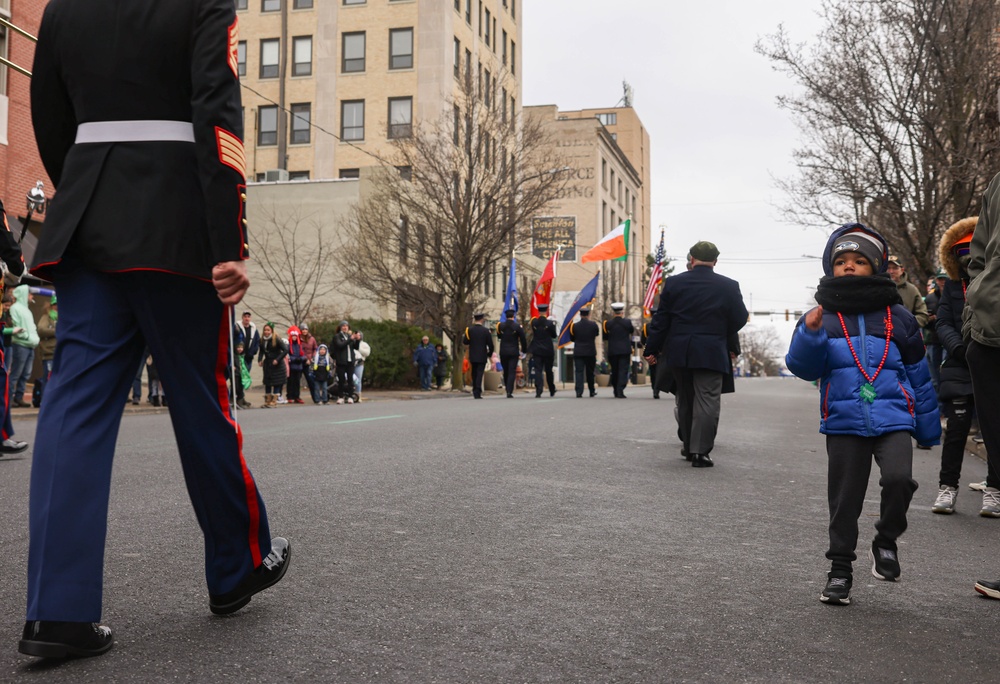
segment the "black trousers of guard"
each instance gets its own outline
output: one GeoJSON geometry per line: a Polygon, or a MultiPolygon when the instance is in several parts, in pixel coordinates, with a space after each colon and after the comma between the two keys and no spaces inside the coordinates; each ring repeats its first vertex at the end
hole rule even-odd
{"type": "Polygon", "coordinates": [[[534,362],[536,397],[541,396],[544,389],[544,383],[547,382],[550,393],[554,394],[556,390],[554,382],[554,376],[553,369],[554,357],[545,356],[545,357],[535,355],[534,362]]]}
{"type": "Polygon", "coordinates": [[[516,375],[519,359],[517,354],[512,356],[501,356],[501,363],[504,374],[504,383],[507,395],[512,395],[515,389],[516,375]]]}
{"type": "Polygon", "coordinates": [[[610,355],[609,362],[611,369],[611,376],[610,381],[613,387],[615,397],[624,396],[624,391],[628,384],[630,355],[627,354],[610,355]]]}
{"type": "Polygon", "coordinates": [[[474,398],[479,398],[482,396],[483,380],[486,364],[485,362],[471,362],[473,393],[474,398]]]}
{"type": "Polygon", "coordinates": [[[583,395],[585,380],[591,394],[595,392],[595,378],[596,356],[576,356],[574,361],[575,390],[578,397],[583,395]]]}

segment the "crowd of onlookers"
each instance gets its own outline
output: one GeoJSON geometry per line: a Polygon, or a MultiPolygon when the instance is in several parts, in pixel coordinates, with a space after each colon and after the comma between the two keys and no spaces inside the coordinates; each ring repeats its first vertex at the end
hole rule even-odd
{"type": "Polygon", "coordinates": [[[31,379],[36,357],[41,358],[41,371],[32,388],[33,401],[37,406],[46,379],[51,371],[55,348],[55,334],[58,317],[57,297],[53,294],[46,297],[41,314],[37,319],[29,307],[36,300],[26,284],[4,292],[2,300],[2,329],[4,349],[3,363],[8,373],[9,406],[22,407],[31,405],[23,400],[31,379]]]}

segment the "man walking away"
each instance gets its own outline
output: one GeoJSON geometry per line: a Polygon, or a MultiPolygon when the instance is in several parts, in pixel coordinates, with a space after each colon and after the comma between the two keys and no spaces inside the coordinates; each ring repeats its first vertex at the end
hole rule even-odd
{"type": "Polygon", "coordinates": [[[576,397],[580,399],[583,395],[585,381],[589,391],[589,396],[594,398],[597,394],[595,384],[595,373],[597,350],[596,340],[600,332],[599,327],[594,321],[590,320],[590,308],[580,308],[580,319],[570,325],[570,340],[574,342],[573,357],[576,397]]]}
{"type": "Polygon", "coordinates": [[[505,311],[507,319],[497,324],[497,334],[499,341],[499,352],[501,364],[504,372],[504,382],[507,398],[512,398],[515,387],[517,367],[520,360],[527,351],[527,345],[525,333],[522,327],[515,317],[517,312],[513,309],[509,309],[505,311]]]}
{"type": "Polygon", "coordinates": [[[603,324],[603,330],[608,343],[608,356],[611,369],[611,381],[615,398],[626,398],[624,391],[628,383],[630,357],[632,349],[632,336],[634,332],[634,326],[632,321],[623,317],[624,303],[616,302],[611,305],[614,315],[610,321],[605,320],[603,324]]]}
{"type": "Polygon", "coordinates": [[[494,351],[492,336],[488,329],[483,324],[485,313],[475,313],[474,318],[474,325],[466,329],[463,338],[463,344],[469,347],[468,356],[472,369],[473,398],[478,399],[482,398],[482,389],[483,377],[486,365],[494,351]]]}
{"type": "Polygon", "coordinates": [[[528,350],[532,354],[535,378],[536,398],[541,397],[544,387],[544,381],[548,384],[550,396],[554,396],[556,392],[554,380],[553,367],[555,353],[553,341],[558,337],[554,323],[547,318],[548,304],[538,304],[539,315],[531,320],[532,339],[528,350]]]}

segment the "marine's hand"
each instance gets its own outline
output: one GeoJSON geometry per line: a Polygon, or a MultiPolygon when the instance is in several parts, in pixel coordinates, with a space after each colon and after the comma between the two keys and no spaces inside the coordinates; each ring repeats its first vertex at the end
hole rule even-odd
{"type": "Polygon", "coordinates": [[[657,361],[657,359],[656,355],[648,355],[644,357],[648,364],[652,366],[652,365],[656,365],[657,361]]]}
{"type": "Polygon", "coordinates": [[[220,300],[227,305],[234,305],[240,302],[250,285],[250,281],[247,273],[245,261],[240,260],[219,263],[212,270],[212,281],[220,300]]]}
{"type": "Polygon", "coordinates": [[[823,310],[822,306],[817,306],[806,314],[804,321],[805,324],[808,329],[815,331],[820,329],[822,325],[822,320],[823,310]]]}

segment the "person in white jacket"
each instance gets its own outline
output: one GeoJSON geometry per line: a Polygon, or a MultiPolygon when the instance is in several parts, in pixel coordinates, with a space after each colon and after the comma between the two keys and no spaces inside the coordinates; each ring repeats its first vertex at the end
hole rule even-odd
{"type": "Polygon", "coordinates": [[[371,347],[363,338],[363,333],[357,332],[360,341],[357,352],[354,372],[356,391],[359,396],[359,401],[362,388],[362,379],[364,372],[364,367],[365,361],[371,352],[371,347]]]}
{"type": "Polygon", "coordinates": [[[10,374],[9,378],[10,398],[9,406],[14,407],[30,406],[23,399],[33,366],[34,354],[40,340],[33,315],[28,305],[33,300],[27,285],[20,285],[13,290],[14,302],[10,309],[10,313],[13,325],[10,374]]]}

